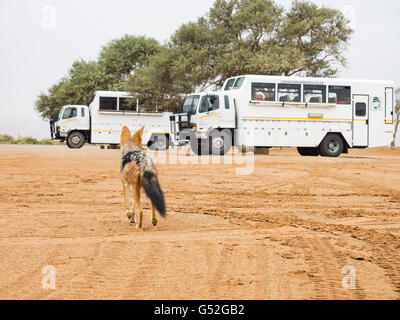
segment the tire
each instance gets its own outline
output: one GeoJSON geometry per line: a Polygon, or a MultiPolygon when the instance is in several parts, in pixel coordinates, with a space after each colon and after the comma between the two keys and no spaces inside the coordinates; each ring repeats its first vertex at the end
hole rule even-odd
{"type": "Polygon", "coordinates": [[[155,135],[153,141],[149,142],[149,144],[148,146],[150,150],[154,150],[163,151],[167,150],[169,147],[169,140],[167,135],[155,135]]]}
{"type": "Polygon", "coordinates": [[[298,147],[297,149],[300,155],[303,156],[317,156],[319,155],[319,151],[318,148],[308,147],[298,147]]]}
{"type": "Polygon", "coordinates": [[[231,149],[232,145],[232,135],[230,131],[230,130],[225,129],[220,131],[216,130],[212,131],[209,137],[209,149],[211,154],[216,155],[224,155],[231,149]]]}
{"type": "Polygon", "coordinates": [[[190,144],[192,150],[196,155],[200,156],[209,154],[209,147],[208,140],[204,139],[191,139],[190,144]]]}
{"type": "Polygon", "coordinates": [[[321,156],[328,157],[338,157],[344,150],[344,142],[342,137],[338,134],[333,133],[329,133],[324,138],[319,146],[319,151],[321,155],[321,156]]]}
{"type": "Polygon", "coordinates": [[[188,140],[197,139],[194,131],[190,129],[182,129],[179,133],[179,140],[188,140]]]}
{"type": "Polygon", "coordinates": [[[78,131],[73,131],[75,132],[70,133],[66,141],[69,148],[76,148],[76,149],[80,148],[85,144],[86,140],[84,134],[78,131]]]}

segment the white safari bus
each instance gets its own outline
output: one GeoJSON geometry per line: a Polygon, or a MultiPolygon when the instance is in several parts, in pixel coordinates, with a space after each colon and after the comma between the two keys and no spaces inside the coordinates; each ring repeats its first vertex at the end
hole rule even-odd
{"type": "Polygon", "coordinates": [[[394,83],[389,81],[349,80],[326,78],[287,77],[279,76],[244,75],[226,80],[220,92],[194,94],[187,96],[181,113],[173,116],[172,134],[178,139],[190,139],[193,152],[200,154],[225,154],[233,144],[240,147],[297,147],[301,155],[317,156],[318,155],[335,157],[351,148],[361,148],[383,146],[389,146],[393,137],[394,125],[394,83]]]}
{"type": "Polygon", "coordinates": [[[126,125],[133,131],[138,130],[141,126],[146,125],[143,137],[143,143],[148,145],[151,149],[166,150],[169,146],[170,117],[171,113],[165,112],[144,112],[140,110],[138,101],[132,105],[129,103],[131,98],[128,93],[115,91],[97,91],[93,100],[89,107],[84,105],[69,105],[61,107],[57,121],[51,121],[51,131],[53,139],[64,140],[70,148],[81,148],[86,142],[91,143],[116,145],[120,143],[120,133],[123,126],[126,125]]]}

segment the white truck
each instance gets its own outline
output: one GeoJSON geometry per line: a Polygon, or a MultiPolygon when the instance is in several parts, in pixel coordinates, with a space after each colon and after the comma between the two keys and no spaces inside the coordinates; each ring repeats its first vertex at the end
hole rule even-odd
{"type": "Polygon", "coordinates": [[[297,147],[300,154],[304,156],[323,156],[336,157],[350,148],[358,148],[390,146],[394,130],[394,83],[390,81],[348,80],[327,78],[287,77],[280,76],[244,75],[225,80],[222,91],[187,95],[181,111],[171,117],[171,135],[175,140],[190,141],[192,150],[197,154],[224,154],[234,145],[241,147],[297,147]]]}
{"type": "Polygon", "coordinates": [[[116,91],[97,91],[93,101],[89,106],[81,105],[67,105],[62,107],[57,118],[50,121],[52,139],[66,141],[69,148],[80,148],[86,143],[118,145],[120,142],[120,133],[123,126],[127,125],[131,131],[135,131],[145,124],[145,131],[143,135],[143,143],[153,150],[167,150],[170,144],[170,119],[171,113],[165,112],[144,112],[140,110],[139,103],[131,104],[132,100],[128,93],[116,91]]]}

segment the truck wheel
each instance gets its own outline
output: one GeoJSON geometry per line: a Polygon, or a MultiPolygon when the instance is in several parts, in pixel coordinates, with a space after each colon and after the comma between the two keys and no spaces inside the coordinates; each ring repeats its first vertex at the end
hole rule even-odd
{"type": "Polygon", "coordinates": [[[341,136],[337,134],[333,133],[330,133],[326,135],[326,136],[323,140],[319,146],[319,151],[321,155],[321,156],[330,157],[337,157],[343,152],[344,148],[344,142],[341,136]]]}
{"type": "Polygon", "coordinates": [[[209,137],[210,149],[210,153],[214,155],[225,155],[230,149],[232,145],[232,136],[230,131],[225,129],[221,131],[216,130],[212,131],[209,137]]]}
{"type": "Polygon", "coordinates": [[[319,151],[318,148],[308,147],[298,147],[297,149],[300,155],[303,156],[317,156],[319,155],[319,151]]]}
{"type": "Polygon", "coordinates": [[[190,141],[190,145],[192,150],[195,154],[200,156],[203,155],[208,155],[209,153],[209,147],[208,140],[204,139],[191,139],[190,141]]]}
{"type": "Polygon", "coordinates": [[[86,141],[85,137],[82,133],[78,131],[73,131],[75,132],[70,133],[66,141],[69,148],[80,148],[84,145],[86,141]]]}
{"type": "Polygon", "coordinates": [[[179,140],[188,140],[192,141],[192,139],[197,139],[195,133],[192,129],[182,129],[179,133],[179,140]]]}
{"type": "Polygon", "coordinates": [[[165,135],[159,135],[155,136],[153,141],[149,142],[149,144],[148,146],[150,150],[155,150],[164,151],[168,149],[169,147],[169,140],[167,136],[165,135]]]}

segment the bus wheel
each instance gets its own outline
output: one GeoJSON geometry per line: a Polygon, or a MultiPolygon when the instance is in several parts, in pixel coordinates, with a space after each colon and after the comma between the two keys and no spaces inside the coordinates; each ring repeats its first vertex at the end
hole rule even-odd
{"type": "Polygon", "coordinates": [[[323,140],[319,146],[319,151],[321,155],[321,156],[330,157],[337,157],[343,152],[344,148],[344,142],[341,136],[337,134],[333,133],[330,133],[326,135],[326,136],[323,140]]]}
{"type": "Polygon", "coordinates": [[[155,136],[153,141],[149,142],[149,144],[148,146],[150,150],[157,150],[164,151],[168,149],[169,147],[169,141],[167,136],[165,135],[159,135],[155,136]]]}
{"type": "Polygon", "coordinates": [[[85,137],[82,133],[78,131],[73,131],[75,132],[70,133],[66,141],[69,148],[81,148],[85,143],[86,142],[85,137]]]}
{"type": "Polygon", "coordinates": [[[225,129],[221,131],[216,130],[212,131],[209,137],[210,149],[210,153],[214,155],[225,155],[230,149],[232,145],[232,136],[230,131],[225,129]]]}
{"type": "Polygon", "coordinates": [[[300,155],[303,156],[317,156],[319,155],[319,151],[318,148],[308,147],[298,147],[297,149],[300,155]]]}
{"type": "Polygon", "coordinates": [[[203,155],[208,155],[209,153],[209,147],[206,139],[191,139],[190,144],[192,150],[195,154],[200,156],[203,155]]]}

